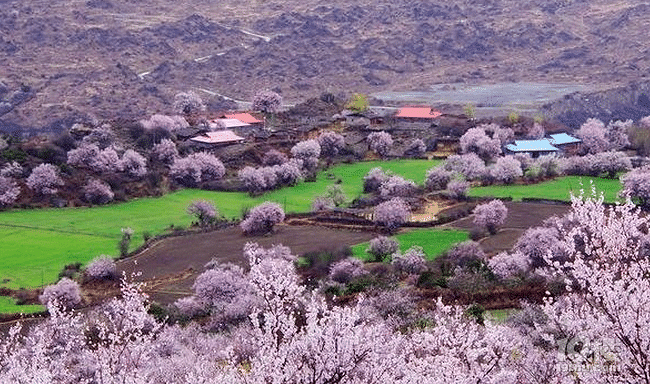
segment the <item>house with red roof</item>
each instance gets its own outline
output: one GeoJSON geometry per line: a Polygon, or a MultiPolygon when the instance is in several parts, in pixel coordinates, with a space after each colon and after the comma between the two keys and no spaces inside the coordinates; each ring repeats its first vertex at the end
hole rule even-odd
{"type": "Polygon", "coordinates": [[[407,106],[399,109],[397,113],[394,117],[400,119],[404,119],[412,121],[421,121],[423,120],[430,121],[439,117],[443,114],[438,111],[434,110],[430,107],[426,106],[407,106]]]}
{"type": "Polygon", "coordinates": [[[253,125],[254,124],[258,124],[263,123],[263,121],[256,118],[254,116],[249,113],[233,113],[229,114],[224,114],[223,118],[230,119],[235,119],[245,123],[253,125]]]}

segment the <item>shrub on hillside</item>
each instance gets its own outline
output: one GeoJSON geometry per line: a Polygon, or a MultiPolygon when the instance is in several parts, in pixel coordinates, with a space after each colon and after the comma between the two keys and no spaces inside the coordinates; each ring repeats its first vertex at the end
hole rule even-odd
{"type": "Polygon", "coordinates": [[[85,200],[93,204],[104,204],[109,202],[113,200],[114,194],[110,186],[106,183],[98,179],[90,179],[87,184],[83,187],[83,191],[85,200]]]}
{"type": "Polygon", "coordinates": [[[27,186],[37,194],[42,195],[49,195],[57,193],[57,187],[63,185],[63,181],[58,174],[58,168],[52,164],[44,163],[33,169],[32,172],[26,181],[27,186]]]}
{"type": "Polygon", "coordinates": [[[205,152],[198,152],[190,155],[184,158],[177,158],[170,168],[170,174],[178,183],[188,186],[194,186],[199,182],[211,180],[217,180],[221,178],[225,175],[225,168],[222,162],[213,155],[205,152]]]}
{"type": "Polygon", "coordinates": [[[154,145],[152,151],[154,158],[164,163],[169,164],[173,162],[177,158],[179,154],[176,145],[172,140],[168,139],[162,139],[159,144],[154,145]]]}
{"type": "Polygon", "coordinates": [[[418,158],[422,157],[425,153],[427,148],[426,145],[422,139],[417,138],[410,141],[410,142],[404,152],[404,156],[410,158],[418,158]]]}
{"type": "Polygon", "coordinates": [[[367,136],[367,140],[369,144],[369,148],[380,156],[382,157],[386,157],[393,145],[393,140],[391,135],[384,131],[379,132],[373,132],[367,136]]]}
{"type": "Polygon", "coordinates": [[[9,206],[14,204],[20,194],[20,187],[16,183],[16,182],[8,177],[0,176],[0,208],[9,206]]]}
{"type": "Polygon", "coordinates": [[[267,113],[277,113],[280,109],[282,105],[282,96],[275,92],[268,90],[264,90],[257,92],[253,98],[251,109],[262,112],[267,113]]]}
{"type": "Polygon", "coordinates": [[[425,184],[426,189],[430,191],[435,191],[442,190],[446,189],[448,184],[452,177],[453,173],[444,169],[443,167],[433,167],[427,171],[426,177],[425,184]]]}
{"type": "Polygon", "coordinates": [[[331,131],[322,132],[318,138],[318,142],[321,147],[321,151],[323,155],[329,158],[336,156],[339,152],[345,145],[345,141],[343,136],[335,132],[331,131]]]}
{"type": "Polygon", "coordinates": [[[283,153],[275,149],[271,149],[263,155],[262,162],[263,165],[268,166],[281,165],[287,162],[288,160],[287,156],[283,153]]]}
{"type": "Polygon", "coordinates": [[[150,118],[145,120],[141,120],[140,123],[144,129],[149,131],[159,129],[170,132],[189,127],[189,125],[183,117],[178,115],[170,116],[159,114],[153,114],[150,118]]]}
{"type": "Polygon", "coordinates": [[[10,178],[18,178],[22,177],[24,173],[24,169],[23,168],[18,162],[14,161],[10,162],[12,163],[8,163],[1,169],[0,170],[0,176],[10,178]]]}
{"type": "Polygon", "coordinates": [[[206,107],[199,95],[192,91],[182,92],[175,95],[174,99],[173,108],[175,112],[179,114],[183,114],[187,115],[199,113],[205,111],[206,107]]]}
{"type": "Polygon", "coordinates": [[[115,149],[111,147],[109,147],[100,151],[98,155],[90,165],[92,169],[98,172],[114,172],[123,171],[123,163],[120,159],[115,149]]]}
{"type": "Polygon", "coordinates": [[[140,178],[144,176],[147,172],[147,160],[141,155],[137,152],[129,149],[123,155],[120,163],[123,170],[125,172],[131,176],[140,178]]]}

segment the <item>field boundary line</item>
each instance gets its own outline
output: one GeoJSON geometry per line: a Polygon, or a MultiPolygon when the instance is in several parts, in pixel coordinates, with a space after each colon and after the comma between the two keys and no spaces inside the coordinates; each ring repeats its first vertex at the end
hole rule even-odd
{"type": "Polygon", "coordinates": [[[0,227],[19,228],[37,230],[47,231],[60,233],[75,234],[81,235],[101,237],[108,238],[120,238],[121,236],[117,233],[115,236],[84,232],[60,229],[51,228],[37,227],[25,225],[13,224],[0,223],[0,227]]]}

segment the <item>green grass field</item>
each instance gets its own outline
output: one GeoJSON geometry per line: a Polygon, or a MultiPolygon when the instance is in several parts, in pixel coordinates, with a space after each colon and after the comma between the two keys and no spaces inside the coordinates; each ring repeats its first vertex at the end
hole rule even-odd
{"type": "MultiPolygon", "coordinates": [[[[405,251],[411,247],[417,245],[422,247],[429,260],[433,260],[445,251],[451,248],[454,244],[467,240],[469,237],[467,231],[433,228],[428,228],[424,229],[416,229],[393,236],[399,243],[400,251],[405,251]]],[[[365,261],[371,259],[371,255],[366,252],[369,242],[365,242],[352,247],[353,256],[365,261]]]]}
{"type": "Polygon", "coordinates": [[[12,297],[0,296],[0,313],[18,313],[29,314],[44,311],[45,307],[41,305],[17,305],[12,297]]]}
{"type": "Polygon", "coordinates": [[[147,232],[153,235],[162,233],[172,224],[176,226],[188,226],[193,219],[184,211],[193,200],[202,199],[211,201],[226,218],[239,218],[243,209],[252,207],[266,201],[273,201],[282,204],[287,212],[304,212],[309,210],[313,199],[325,192],[326,188],[340,180],[340,184],[350,201],[363,193],[362,178],[371,168],[379,166],[422,184],[427,169],[441,163],[437,161],[412,160],[383,161],[338,165],[320,173],[315,182],[303,182],[292,188],[286,188],[255,197],[235,192],[219,192],[185,189],[157,198],[137,199],[124,203],[88,208],[13,210],[0,213],[0,286],[12,288],[24,288],[38,287],[55,281],[59,272],[65,264],[76,262],[86,263],[100,254],[117,255],[117,244],[121,236],[121,228],[129,227],[135,230],[131,250],[143,243],[142,234],[147,232]]]}
{"type": "Polygon", "coordinates": [[[499,185],[471,188],[468,192],[468,196],[473,197],[497,197],[502,198],[511,197],[516,201],[521,201],[523,197],[570,201],[570,193],[572,192],[577,195],[581,189],[584,189],[585,195],[591,195],[591,187],[590,180],[593,180],[595,186],[598,193],[603,192],[605,197],[605,202],[613,202],[617,201],[617,196],[621,188],[621,182],[617,179],[609,179],[581,176],[564,176],[552,180],[530,185],[499,185]]]}

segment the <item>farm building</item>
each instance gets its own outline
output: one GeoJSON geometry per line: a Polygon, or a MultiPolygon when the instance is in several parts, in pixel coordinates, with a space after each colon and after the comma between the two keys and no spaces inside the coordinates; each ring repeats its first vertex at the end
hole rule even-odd
{"type": "Polygon", "coordinates": [[[579,152],[582,141],[566,133],[559,133],[557,134],[551,134],[549,140],[551,144],[561,150],[565,154],[569,154],[574,155],[579,152]]]}
{"type": "Polygon", "coordinates": [[[394,117],[397,119],[403,119],[409,121],[430,121],[439,117],[443,114],[442,113],[431,108],[426,106],[415,106],[411,107],[404,107],[399,109],[397,113],[394,117]]]}
{"type": "Polygon", "coordinates": [[[541,155],[555,154],[559,152],[559,149],[551,144],[551,142],[547,139],[541,139],[537,140],[515,140],[514,144],[510,144],[506,145],[506,151],[514,154],[519,153],[525,153],[530,154],[533,158],[537,158],[541,155]]]}
{"type": "Polygon", "coordinates": [[[235,119],[247,124],[251,125],[264,123],[263,122],[263,121],[258,119],[249,113],[233,113],[229,114],[224,114],[222,117],[226,119],[235,119]]]}
{"type": "Polygon", "coordinates": [[[223,130],[217,131],[207,132],[201,135],[193,137],[190,140],[196,143],[203,144],[208,146],[227,145],[231,144],[242,143],[245,139],[237,135],[231,130],[223,130]]]}

